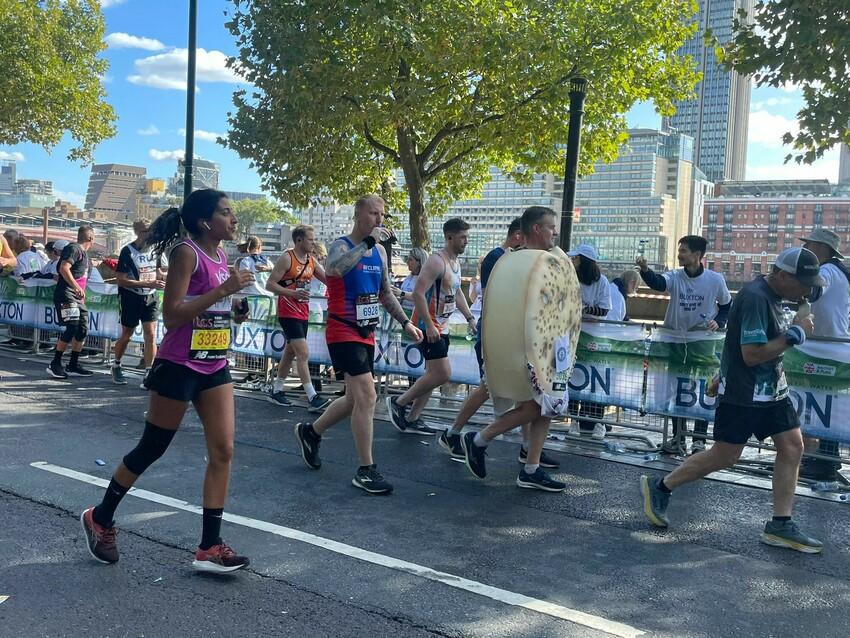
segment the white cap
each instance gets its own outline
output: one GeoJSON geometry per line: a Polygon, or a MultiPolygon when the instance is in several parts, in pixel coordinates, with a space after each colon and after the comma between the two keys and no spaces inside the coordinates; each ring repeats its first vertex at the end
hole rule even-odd
{"type": "Polygon", "coordinates": [[[596,250],[592,245],[586,244],[581,244],[569,252],[567,256],[573,257],[580,255],[585,258],[595,262],[599,261],[600,258],[596,250]]]}
{"type": "Polygon", "coordinates": [[[66,240],[60,239],[53,242],[53,250],[60,253],[70,242],[66,240]]]}

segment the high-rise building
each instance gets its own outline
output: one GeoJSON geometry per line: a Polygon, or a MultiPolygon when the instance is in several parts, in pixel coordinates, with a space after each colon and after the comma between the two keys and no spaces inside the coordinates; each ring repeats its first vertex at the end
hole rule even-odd
{"type": "Polygon", "coordinates": [[[140,183],[145,179],[146,169],[141,167],[117,164],[100,164],[92,167],[85,204],[85,209],[104,219],[128,219],[135,216],[135,195],[140,183]]]}
{"type": "Polygon", "coordinates": [[[719,194],[705,201],[705,219],[704,234],[709,242],[706,258],[709,268],[723,273],[727,280],[736,287],[758,275],[768,273],[778,253],[786,248],[801,245],[799,239],[819,227],[830,228],[840,235],[842,248],[850,247],[850,196],[839,196],[826,180],[778,180],[759,182],[738,182],[732,185],[725,184],[719,189],[719,194]]]}
{"type": "Polygon", "coordinates": [[[8,160],[0,162],[0,194],[13,194],[16,182],[16,162],[13,160],[8,160]]]}
{"type": "Polygon", "coordinates": [[[679,54],[692,56],[702,77],[696,88],[696,98],[676,103],[677,113],[664,121],[664,128],[670,128],[694,137],[694,162],[711,181],[742,180],[745,174],[751,84],[750,78],[723,68],[717,62],[714,46],[704,40],[708,29],[720,43],[727,43],[733,36],[733,21],[742,9],[752,16],[754,0],[699,0],[698,31],[679,49],[679,54]]]}
{"type": "MultiPolygon", "coordinates": [[[[214,162],[198,158],[194,158],[192,164],[192,191],[203,189],[219,189],[220,165],[214,162]]],[[[184,189],[185,163],[184,159],[177,160],[177,171],[171,179],[169,183],[169,190],[175,194],[182,195],[184,189]]]]}
{"type": "Polygon", "coordinates": [[[594,173],[577,182],[572,247],[584,242],[595,246],[610,273],[633,266],[636,257],[641,253],[653,267],[674,267],[678,237],[694,233],[699,217],[694,210],[694,202],[702,199],[711,186],[693,164],[693,138],[681,133],[648,129],[631,129],[629,141],[615,161],[609,164],[596,163],[594,173]]]}
{"type": "Polygon", "coordinates": [[[23,194],[44,195],[53,196],[53,186],[52,181],[48,180],[28,179],[22,179],[16,181],[15,188],[15,192],[18,194],[23,194]]]}
{"type": "Polygon", "coordinates": [[[248,200],[258,201],[267,199],[266,194],[257,193],[234,191],[223,191],[232,202],[236,202],[248,200]]]}
{"type": "Polygon", "coordinates": [[[850,184],[850,145],[842,144],[840,150],[838,183],[842,185],[850,184]]]}
{"type": "Polygon", "coordinates": [[[354,207],[350,204],[341,204],[334,201],[321,202],[301,210],[297,213],[302,223],[313,226],[316,240],[326,244],[350,232],[353,224],[354,207]]]}

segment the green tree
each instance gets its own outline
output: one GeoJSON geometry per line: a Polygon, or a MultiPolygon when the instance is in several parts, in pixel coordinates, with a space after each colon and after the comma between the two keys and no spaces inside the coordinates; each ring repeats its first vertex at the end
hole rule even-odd
{"type": "Polygon", "coordinates": [[[253,161],[267,187],[284,201],[300,207],[320,194],[347,202],[392,182],[393,169],[401,169],[406,190],[394,205],[408,201],[412,243],[429,248],[427,214],[440,214],[451,201],[478,195],[492,165],[527,181],[534,172],[561,172],[568,128],[570,79],[581,75],[589,81],[583,145],[583,172],[587,173],[595,159],[613,160],[626,137],[625,113],[638,101],[653,100],[659,113],[672,114],[674,100],[689,97],[698,78],[691,60],[676,56],[676,51],[693,31],[694,0],[356,0],[350,1],[234,0],[235,12],[228,26],[237,39],[240,55],[233,61],[255,87],[235,94],[228,145],[253,161]]]}
{"type": "Polygon", "coordinates": [[[293,214],[276,203],[268,199],[256,200],[247,199],[232,203],[233,210],[238,220],[238,232],[241,238],[246,238],[257,224],[261,223],[284,222],[291,224],[297,224],[298,220],[293,214]]]}
{"type": "Polygon", "coordinates": [[[69,153],[69,160],[90,163],[97,144],[115,134],[115,112],[106,102],[102,78],[108,67],[108,62],[97,55],[106,48],[103,38],[105,26],[99,3],[95,0],[0,0],[0,131],[0,144],[11,145],[26,142],[38,144],[49,150],[59,143],[66,132],[78,143],[69,153]]]}
{"type": "Polygon", "coordinates": [[[812,163],[837,143],[850,143],[850,33],[850,3],[846,0],[759,0],[750,16],[742,10],[734,24],[735,35],[722,51],[725,62],[739,72],[753,76],[756,86],[780,86],[789,83],[801,86],[805,105],[797,114],[799,129],[798,133],[786,132],[782,139],[796,151],[785,156],[786,162],[792,159],[799,163],[812,163]]]}

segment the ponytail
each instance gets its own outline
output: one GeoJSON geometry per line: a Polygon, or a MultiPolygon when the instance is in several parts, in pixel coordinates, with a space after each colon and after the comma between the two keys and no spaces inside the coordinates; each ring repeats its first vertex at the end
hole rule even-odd
{"type": "Polygon", "coordinates": [[[163,212],[150,226],[146,243],[153,248],[154,254],[158,257],[162,255],[175,241],[183,236],[180,210],[176,207],[172,207],[163,212]]]}

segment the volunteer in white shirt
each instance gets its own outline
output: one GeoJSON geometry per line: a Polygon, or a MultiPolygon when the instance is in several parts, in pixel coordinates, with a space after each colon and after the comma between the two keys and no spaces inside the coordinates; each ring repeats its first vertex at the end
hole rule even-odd
{"type": "MultiPolygon", "coordinates": [[[[731,297],[722,274],[703,268],[702,261],[707,249],[707,240],[701,236],[689,235],[681,238],[678,243],[678,262],[681,268],[665,272],[660,275],[648,268],[646,259],[641,257],[636,260],[643,281],[653,290],[670,293],[670,299],[665,316],[664,327],[673,330],[682,331],[703,330],[714,331],[725,328],[731,303],[731,297]]],[[[667,452],[684,455],[686,451],[686,420],[679,418],[673,418],[673,438],[663,450],[667,452]]],[[[705,450],[705,438],[695,435],[707,433],[707,421],[696,420],[692,452],[705,450]]]]}

